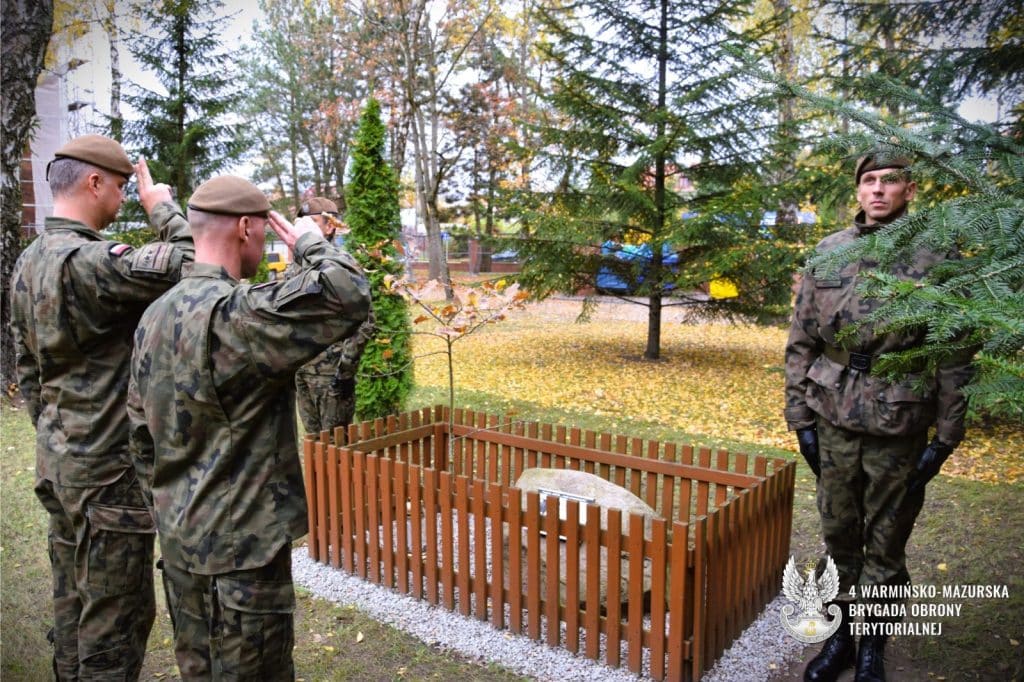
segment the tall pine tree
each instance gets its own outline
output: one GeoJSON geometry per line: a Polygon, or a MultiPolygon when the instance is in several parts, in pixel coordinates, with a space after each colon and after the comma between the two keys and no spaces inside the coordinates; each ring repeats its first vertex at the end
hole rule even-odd
{"type": "Polygon", "coordinates": [[[373,419],[402,411],[406,399],[412,387],[411,327],[405,302],[399,294],[385,290],[384,281],[387,275],[401,276],[404,267],[398,257],[396,243],[400,235],[399,189],[397,179],[385,156],[385,127],[382,122],[379,102],[371,97],[362,115],[353,148],[350,178],[346,190],[346,220],[350,228],[345,244],[364,268],[369,279],[377,331],[367,344],[361,360],[356,386],[356,412],[360,419],[373,419]]]}
{"type": "Polygon", "coordinates": [[[587,0],[581,3],[558,2],[538,10],[551,41],[546,50],[555,70],[549,100],[555,112],[544,132],[546,171],[553,187],[533,196],[533,211],[526,214],[530,232],[520,247],[523,285],[536,295],[596,287],[601,271],[617,277],[648,307],[648,333],[644,358],[659,358],[662,308],[667,305],[702,305],[707,312],[760,313],[788,302],[794,252],[782,238],[766,238],[760,224],[764,211],[777,209],[779,201],[760,180],[773,162],[765,151],[776,123],[776,101],[751,86],[734,53],[757,50],[777,34],[773,21],[756,22],[751,14],[752,0],[697,0],[685,3],[656,0],[622,3],[615,0],[587,0]],[[739,295],[726,302],[690,294],[715,279],[728,279],[738,287],[739,295]],[[621,258],[613,250],[621,244],[642,245],[638,258],[621,258]]]}
{"type": "Polygon", "coordinates": [[[230,54],[220,50],[219,34],[226,18],[215,13],[224,5],[218,0],[203,3],[198,0],[161,0],[151,5],[143,5],[142,18],[148,29],[146,33],[134,36],[130,43],[132,55],[159,81],[166,94],[133,83],[126,101],[143,117],[125,124],[125,145],[146,157],[153,175],[171,186],[180,202],[185,202],[197,185],[222,171],[240,157],[245,147],[241,127],[232,121],[230,114],[235,111],[240,100],[240,90],[236,85],[230,54]]]}

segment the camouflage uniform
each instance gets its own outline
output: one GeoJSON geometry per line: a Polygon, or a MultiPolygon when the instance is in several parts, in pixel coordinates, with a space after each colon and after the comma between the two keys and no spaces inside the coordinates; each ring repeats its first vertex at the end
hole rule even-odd
{"type": "Polygon", "coordinates": [[[331,344],[352,333],[366,317],[369,300],[368,287],[356,262],[317,235],[304,234],[295,245],[296,259],[305,267],[300,275],[285,281],[241,286],[220,267],[197,262],[191,275],[151,306],[138,325],[128,404],[134,462],[151,498],[163,556],[179,666],[185,679],[290,679],[294,596],[290,570],[290,543],[307,532],[306,501],[296,443],[295,407],[290,386],[296,370],[331,344]]]}
{"type": "MultiPolygon", "coordinates": [[[[924,492],[908,495],[906,483],[927,443],[928,428],[935,424],[937,438],[955,447],[963,437],[966,402],[961,390],[971,377],[969,359],[950,363],[927,380],[925,390],[919,393],[911,386],[922,376],[914,374],[894,384],[870,374],[870,361],[882,354],[921,345],[925,330],[878,335],[870,324],[860,329],[844,351],[836,344],[836,334],[880,308],[882,301],[858,294],[859,272],[875,268],[877,263],[864,259],[850,263],[835,273],[810,272],[804,276],[796,300],[786,354],[786,420],[790,431],[817,426],[821,463],[817,499],[827,551],[834,559],[840,574],[841,598],[856,584],[889,585],[910,583],[903,550],[924,500],[924,492]]],[[[908,263],[895,265],[890,272],[903,279],[918,280],[946,256],[921,250],[908,263]]],[[[864,226],[861,213],[854,227],[826,237],[816,248],[825,253],[848,243],[878,226],[864,226]]]]}
{"type": "MultiPolygon", "coordinates": [[[[355,383],[359,365],[366,344],[375,332],[375,319],[371,307],[366,321],[361,324],[355,334],[331,346],[296,372],[295,383],[298,411],[306,433],[317,434],[324,430],[331,431],[337,427],[346,427],[352,422],[355,412],[355,383]]],[[[289,278],[301,271],[292,263],[286,271],[285,277],[289,278]]]]}
{"type": "Polygon", "coordinates": [[[62,218],[47,218],[44,232],[27,248],[17,262],[13,276],[12,315],[19,384],[37,433],[36,495],[49,513],[49,552],[53,574],[55,668],[59,679],[131,679],[138,676],[155,612],[152,583],[153,521],[143,501],[128,452],[128,423],[125,406],[132,333],[145,307],[178,280],[184,263],[191,262],[194,250],[188,225],[177,206],[166,202],[155,207],[151,217],[161,240],[136,249],[106,239],[82,223],[62,218]]]}

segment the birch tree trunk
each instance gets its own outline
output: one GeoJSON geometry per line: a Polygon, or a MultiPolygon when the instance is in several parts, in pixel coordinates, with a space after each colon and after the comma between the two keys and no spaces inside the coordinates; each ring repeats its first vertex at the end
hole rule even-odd
{"type": "Polygon", "coordinates": [[[10,391],[12,384],[16,384],[15,359],[10,316],[10,282],[15,262],[21,250],[22,194],[21,189],[21,160],[36,119],[35,102],[35,89],[52,32],[53,20],[53,0],[5,0],[0,38],[0,66],[3,96],[0,100],[0,129],[2,133],[2,178],[0,186],[0,200],[2,220],[2,259],[0,263],[0,282],[2,289],[0,301],[0,357],[5,391],[10,391]]]}

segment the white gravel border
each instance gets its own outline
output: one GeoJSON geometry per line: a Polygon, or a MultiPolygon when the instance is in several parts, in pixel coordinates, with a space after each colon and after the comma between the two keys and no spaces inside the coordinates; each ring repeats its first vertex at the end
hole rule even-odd
{"type": "MultiPolygon", "coordinates": [[[[459,653],[472,660],[493,662],[514,672],[542,682],[577,681],[627,681],[651,679],[633,674],[624,668],[614,669],[564,649],[546,647],[544,633],[539,641],[494,628],[487,622],[464,616],[369,582],[311,559],[305,546],[292,550],[294,581],[318,596],[344,606],[353,606],[374,619],[393,626],[417,637],[426,643],[459,653]]],[[[780,624],[779,615],[785,600],[780,594],[702,679],[706,682],[762,682],[785,670],[789,662],[798,659],[804,646],[788,635],[780,624]]],[[[649,664],[645,656],[644,671],[649,672],[649,664]]],[[[624,643],[622,661],[627,660],[624,643]]]]}

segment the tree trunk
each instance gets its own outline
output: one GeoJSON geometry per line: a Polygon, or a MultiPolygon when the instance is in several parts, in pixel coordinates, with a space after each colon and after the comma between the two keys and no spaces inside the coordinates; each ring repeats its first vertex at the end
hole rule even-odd
{"type": "MultiPolygon", "coordinates": [[[[794,98],[789,95],[783,95],[779,98],[777,115],[779,152],[781,159],[781,166],[775,179],[777,185],[781,185],[791,180],[795,174],[796,136],[794,98]]],[[[775,60],[776,75],[784,79],[788,82],[792,82],[796,74],[792,28],[792,10],[789,0],[773,0],[775,14],[784,18],[777,34],[775,60]]],[[[791,196],[781,196],[777,208],[775,224],[779,234],[793,233],[798,223],[798,202],[791,196]]]]}
{"type": "Polygon", "coordinates": [[[0,285],[2,289],[0,305],[0,352],[4,389],[8,391],[17,383],[14,348],[10,314],[10,286],[15,262],[21,250],[22,196],[21,187],[21,160],[35,120],[35,89],[52,32],[53,18],[53,0],[5,0],[3,20],[0,30],[0,67],[3,95],[0,99],[0,125],[4,133],[2,137],[2,178],[0,182],[0,203],[5,208],[2,212],[2,258],[0,262],[0,285]]]}
{"type": "MultiPolygon", "coordinates": [[[[647,345],[643,356],[650,361],[660,359],[660,341],[663,281],[663,239],[666,227],[666,153],[660,149],[655,156],[654,183],[655,223],[653,230],[655,237],[651,244],[652,251],[651,264],[647,281],[655,286],[649,296],[648,327],[647,345]]],[[[661,0],[661,18],[659,30],[658,75],[658,111],[664,113],[667,107],[668,26],[668,0],[661,0]]],[[[665,134],[665,116],[659,114],[656,126],[659,148],[665,134]]]]}
{"type": "Polygon", "coordinates": [[[114,1],[108,0],[106,7],[107,12],[102,21],[103,28],[107,35],[109,43],[110,57],[111,90],[110,99],[110,123],[111,137],[119,142],[123,142],[123,118],[121,112],[121,86],[122,74],[120,66],[119,49],[119,34],[114,1]]]}

